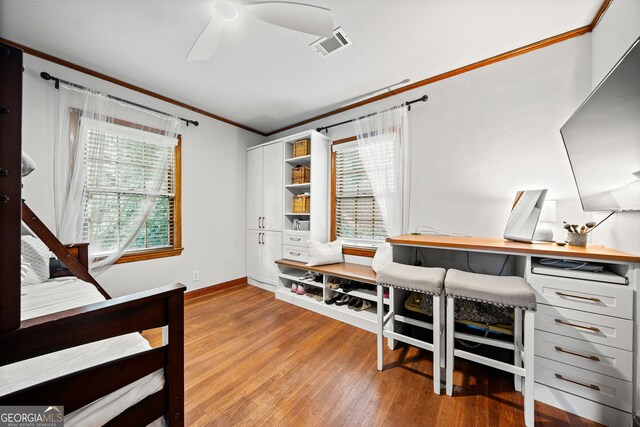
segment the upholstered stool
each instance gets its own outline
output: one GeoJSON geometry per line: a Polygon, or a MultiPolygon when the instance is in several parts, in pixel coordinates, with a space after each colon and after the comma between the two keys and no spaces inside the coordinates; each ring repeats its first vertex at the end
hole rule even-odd
{"type": "Polygon", "coordinates": [[[459,357],[509,372],[514,374],[515,387],[517,391],[522,391],[522,380],[524,376],[524,413],[526,426],[533,427],[534,423],[534,317],[536,306],[535,292],[523,277],[511,276],[496,276],[471,273],[452,269],[447,272],[445,280],[445,292],[447,297],[446,346],[446,393],[451,397],[453,389],[454,356],[459,357]],[[514,309],[514,339],[513,343],[463,333],[455,332],[454,307],[455,299],[465,299],[514,309]],[[514,365],[506,363],[455,348],[455,338],[514,350],[514,365]],[[522,341],[522,314],[524,310],[524,345],[522,341]]]}
{"type": "Polygon", "coordinates": [[[446,270],[442,268],[431,268],[407,265],[396,263],[392,263],[378,272],[377,277],[378,292],[377,297],[378,308],[377,312],[378,316],[378,369],[383,371],[383,337],[400,341],[433,352],[433,372],[434,392],[440,395],[441,382],[440,377],[441,367],[444,367],[444,341],[445,337],[443,332],[444,320],[444,299],[442,293],[446,270]],[[391,292],[400,289],[433,296],[433,323],[421,321],[396,314],[392,303],[388,314],[384,315],[383,287],[389,287],[391,292]],[[433,343],[419,340],[396,332],[395,327],[395,321],[431,330],[433,331],[433,343]],[[390,329],[384,326],[391,320],[390,329]]]}

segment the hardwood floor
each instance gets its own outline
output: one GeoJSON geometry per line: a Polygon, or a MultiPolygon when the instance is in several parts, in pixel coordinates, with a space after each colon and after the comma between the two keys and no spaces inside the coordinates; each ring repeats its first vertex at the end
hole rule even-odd
{"type": "MultiPolygon", "coordinates": [[[[432,394],[431,353],[410,347],[385,352],[385,370],[379,373],[376,368],[376,338],[373,334],[277,300],[271,293],[246,284],[187,301],[185,305],[185,424],[189,426],[354,426],[523,426],[522,396],[514,391],[512,376],[493,369],[457,360],[454,380],[457,386],[454,397],[432,394]]],[[[537,402],[536,407],[536,426],[594,426],[598,424],[537,402]]]]}

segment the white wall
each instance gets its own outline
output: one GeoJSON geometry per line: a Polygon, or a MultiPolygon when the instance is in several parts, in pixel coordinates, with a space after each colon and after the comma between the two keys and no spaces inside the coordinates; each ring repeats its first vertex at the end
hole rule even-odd
{"type": "MultiPolygon", "coordinates": [[[[640,35],[640,0],[614,0],[593,32],[592,39],[592,86],[595,88],[640,35]]],[[[608,246],[631,253],[640,254],[640,212],[620,212],[602,224],[594,233],[599,242],[608,246]]],[[[595,219],[601,219],[603,215],[598,214],[595,219]]]]}
{"type": "Polygon", "coordinates": [[[116,265],[97,278],[111,295],[117,296],[180,281],[191,290],[246,276],[246,147],[262,141],[263,137],[121,87],[25,54],[23,117],[23,149],[33,157],[37,166],[36,171],[24,180],[23,198],[51,229],[55,229],[53,205],[53,146],[55,99],[56,91],[52,82],[46,82],[38,76],[41,71],[46,71],[55,76],[179,116],[200,121],[200,127],[186,126],[182,132],[182,188],[183,192],[182,227],[184,251],[181,256],[116,265]],[[200,270],[200,281],[192,282],[193,270],[200,270]]]}
{"type": "MultiPolygon", "coordinates": [[[[293,129],[275,137],[356,117],[429,94],[428,102],[415,104],[409,114],[413,147],[412,166],[412,202],[410,220],[410,231],[419,226],[429,226],[445,231],[485,237],[502,237],[514,193],[520,189],[549,188],[548,198],[558,200],[558,219],[582,224],[592,218],[581,211],[577,192],[560,134],[559,129],[591,90],[591,42],[589,34],[420,88],[413,91],[293,129]]],[[[329,135],[335,140],[355,134],[352,124],[330,129],[329,135]]],[[[564,239],[564,233],[559,225],[555,238],[564,239]]]]}

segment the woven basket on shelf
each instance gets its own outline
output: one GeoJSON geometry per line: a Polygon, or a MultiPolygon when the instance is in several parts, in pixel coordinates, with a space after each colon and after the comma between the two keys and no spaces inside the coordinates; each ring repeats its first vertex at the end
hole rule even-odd
{"type": "Polygon", "coordinates": [[[292,203],[292,213],[310,213],[310,195],[306,194],[302,194],[300,195],[294,195],[292,203]]]}
{"type": "Polygon", "coordinates": [[[310,154],[310,140],[308,139],[303,139],[293,143],[293,156],[291,157],[298,157],[305,156],[310,154]]]}
{"type": "Polygon", "coordinates": [[[297,166],[291,170],[292,176],[291,180],[292,184],[301,184],[310,182],[310,168],[306,166],[297,165],[297,166]]]}

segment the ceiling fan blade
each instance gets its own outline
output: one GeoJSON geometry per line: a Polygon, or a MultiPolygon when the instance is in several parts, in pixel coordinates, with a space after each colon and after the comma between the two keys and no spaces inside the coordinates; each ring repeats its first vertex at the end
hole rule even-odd
{"type": "Polygon", "coordinates": [[[334,17],[332,12],[328,9],[307,4],[297,3],[279,2],[276,1],[272,2],[252,3],[246,4],[247,9],[258,19],[268,23],[297,31],[323,37],[331,37],[334,29],[334,17]]]}
{"type": "Polygon", "coordinates": [[[187,57],[187,61],[207,61],[213,56],[222,38],[224,28],[224,24],[212,17],[212,18],[195,41],[187,57]]]}

